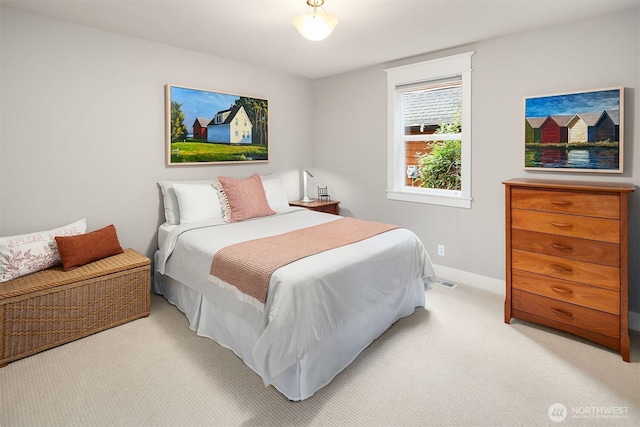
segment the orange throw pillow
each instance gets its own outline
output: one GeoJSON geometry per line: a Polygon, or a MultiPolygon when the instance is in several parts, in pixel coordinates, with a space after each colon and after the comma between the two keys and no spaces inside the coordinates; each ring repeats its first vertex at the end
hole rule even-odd
{"type": "Polygon", "coordinates": [[[92,232],[69,237],[56,236],[55,238],[62,263],[64,271],[68,271],[76,267],[114,255],[125,253],[120,245],[114,225],[110,225],[92,232]]]}

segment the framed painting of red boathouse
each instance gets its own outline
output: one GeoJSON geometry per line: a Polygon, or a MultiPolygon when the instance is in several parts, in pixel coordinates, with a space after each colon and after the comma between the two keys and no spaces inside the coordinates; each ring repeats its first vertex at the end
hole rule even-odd
{"type": "Polygon", "coordinates": [[[623,123],[624,87],[616,87],[579,92],[573,92],[525,98],[524,170],[548,171],[621,173],[623,169],[623,138],[624,130],[623,123]]]}
{"type": "Polygon", "coordinates": [[[206,165],[228,163],[269,162],[268,125],[268,101],[263,99],[170,85],[166,85],[166,161],[168,166],[177,165],[206,165]]]}

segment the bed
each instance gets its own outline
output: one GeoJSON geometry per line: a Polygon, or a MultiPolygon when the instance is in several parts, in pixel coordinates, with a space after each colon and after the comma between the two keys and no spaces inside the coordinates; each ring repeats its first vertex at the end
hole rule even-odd
{"type": "Polygon", "coordinates": [[[183,183],[166,181],[161,183],[167,221],[158,230],[159,248],[154,257],[154,291],[162,295],[186,315],[191,329],[231,350],[259,375],[266,386],[272,385],[291,401],[309,398],[349,365],[368,345],[401,318],[411,315],[417,307],[424,307],[425,291],[436,276],[424,246],[414,233],[404,228],[393,228],[358,241],[310,255],[277,268],[269,277],[265,302],[252,305],[226,282],[212,274],[212,262],[216,254],[233,245],[311,228],[335,225],[343,217],[289,206],[279,178],[255,176],[261,181],[262,196],[272,213],[230,222],[224,213],[230,209],[225,198],[224,189],[205,181],[183,183]],[[201,209],[202,200],[208,200],[215,195],[216,199],[208,209],[201,209]]]}

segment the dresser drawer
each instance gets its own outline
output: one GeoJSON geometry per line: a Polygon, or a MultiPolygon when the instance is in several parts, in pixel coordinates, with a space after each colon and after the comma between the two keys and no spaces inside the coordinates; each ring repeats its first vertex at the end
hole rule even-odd
{"type": "Polygon", "coordinates": [[[515,269],[571,281],[618,291],[620,290],[620,269],[613,267],[579,261],[514,249],[512,252],[512,268],[515,269]]]}
{"type": "Polygon", "coordinates": [[[620,266],[619,244],[584,239],[545,233],[536,232],[517,229],[513,229],[511,235],[511,244],[513,249],[517,249],[578,260],[616,267],[620,266]]]}
{"type": "Polygon", "coordinates": [[[520,209],[549,212],[560,213],[577,214],[582,215],[586,213],[590,216],[613,219],[619,219],[619,194],[599,193],[601,194],[547,190],[513,188],[511,192],[512,206],[515,209],[520,209]]]}
{"type": "Polygon", "coordinates": [[[597,287],[584,285],[576,283],[522,271],[513,270],[511,281],[513,289],[517,289],[531,293],[574,304],[606,312],[617,315],[620,314],[619,292],[597,287]]]}
{"type": "Polygon", "coordinates": [[[580,238],[602,241],[613,243],[619,243],[620,239],[620,223],[616,220],[573,215],[551,213],[514,209],[511,214],[511,226],[515,229],[520,229],[580,238]]]}
{"type": "Polygon", "coordinates": [[[514,289],[512,292],[512,304],[514,309],[526,312],[558,322],[612,337],[620,337],[619,322],[619,316],[611,314],[540,296],[514,289]]]}

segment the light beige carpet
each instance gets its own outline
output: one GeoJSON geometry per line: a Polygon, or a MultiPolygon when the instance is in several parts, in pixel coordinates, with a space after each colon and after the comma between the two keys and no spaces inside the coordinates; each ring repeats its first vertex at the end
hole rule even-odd
{"type": "Polygon", "coordinates": [[[153,296],[151,316],[13,363],[0,370],[0,426],[22,426],[342,426],[547,425],[640,425],[640,335],[632,335],[632,363],[624,363],[618,354],[597,345],[553,331],[515,321],[510,325],[503,324],[503,297],[461,285],[454,289],[437,286],[427,293],[427,306],[408,318],[399,321],[327,386],[304,402],[290,402],[271,387],[265,388],[259,377],[231,352],[189,330],[185,316],[159,296],[153,296]],[[564,422],[553,422],[548,413],[553,404],[562,404],[566,410],[564,422]]]}

